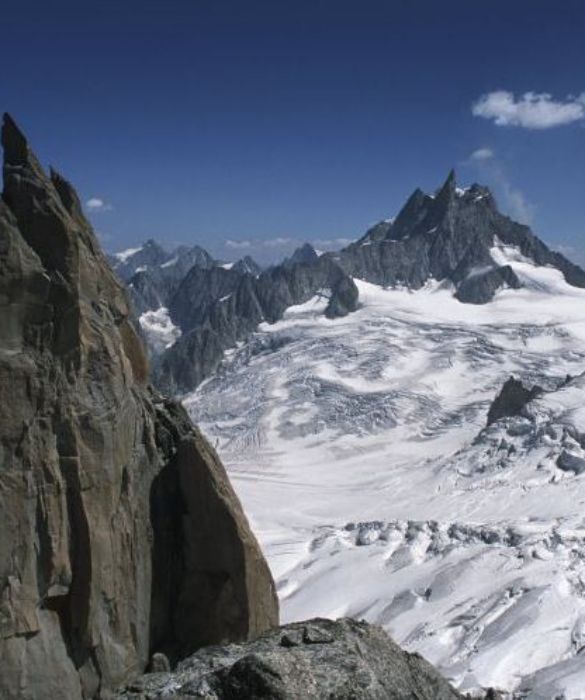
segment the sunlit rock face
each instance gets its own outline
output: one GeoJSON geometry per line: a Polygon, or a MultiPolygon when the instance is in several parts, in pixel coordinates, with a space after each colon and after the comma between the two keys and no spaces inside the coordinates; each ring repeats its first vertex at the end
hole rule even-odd
{"type": "Polygon", "coordinates": [[[4,149],[4,187],[0,207],[0,697],[30,700],[102,698],[127,678],[143,671],[152,652],[163,651],[173,657],[189,653],[204,644],[248,638],[278,623],[277,603],[272,578],[222,466],[214,452],[179,405],[158,395],[148,384],[148,361],[130,313],[126,292],[110,268],[83,213],[74,189],[57,173],[45,174],[15,123],[5,115],[1,138],[4,149]]]}

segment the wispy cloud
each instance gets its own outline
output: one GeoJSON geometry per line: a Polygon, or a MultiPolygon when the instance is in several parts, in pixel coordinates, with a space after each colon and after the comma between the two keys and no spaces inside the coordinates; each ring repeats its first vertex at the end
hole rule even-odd
{"type": "Polygon", "coordinates": [[[112,205],[106,202],[102,198],[94,197],[87,200],[85,204],[86,208],[89,212],[101,212],[110,211],[113,209],[112,205]]]}
{"type": "Polygon", "coordinates": [[[470,161],[485,161],[495,157],[494,151],[490,148],[484,147],[485,148],[480,148],[472,152],[469,158],[470,161]]]}
{"type": "Polygon", "coordinates": [[[293,237],[281,235],[272,238],[262,239],[244,239],[240,240],[228,239],[224,242],[224,248],[227,254],[231,253],[237,255],[245,251],[259,259],[275,261],[290,254],[297,248],[308,242],[317,249],[322,251],[337,250],[348,245],[353,240],[348,238],[320,238],[314,239],[293,237]]]}
{"type": "Polygon", "coordinates": [[[294,239],[286,237],[275,237],[277,238],[264,240],[257,242],[262,246],[269,248],[279,248],[288,247],[292,245],[297,245],[298,241],[294,239]]]}
{"type": "Polygon", "coordinates": [[[96,234],[101,243],[104,245],[108,244],[114,240],[114,236],[108,233],[106,233],[102,231],[95,231],[96,234]]]}
{"type": "Polygon", "coordinates": [[[336,238],[332,239],[314,239],[311,243],[318,248],[331,249],[335,249],[347,246],[352,242],[352,239],[346,238],[336,238]]]}
{"type": "Polygon", "coordinates": [[[481,148],[472,152],[464,164],[475,166],[480,175],[481,179],[486,180],[495,188],[510,216],[521,223],[532,224],[535,213],[535,207],[528,199],[522,191],[512,183],[503,164],[494,150],[487,148],[481,148]]]}
{"type": "Polygon", "coordinates": [[[529,202],[525,195],[518,189],[512,186],[504,175],[502,179],[501,187],[511,216],[519,222],[527,224],[532,224],[535,213],[535,206],[529,202]]]}
{"type": "Polygon", "coordinates": [[[569,96],[564,100],[556,100],[548,93],[527,92],[517,98],[511,91],[499,90],[481,96],[472,106],[473,115],[494,121],[497,126],[515,126],[530,129],[547,129],[561,126],[585,120],[585,92],[578,96],[569,96]]]}
{"type": "Polygon", "coordinates": [[[229,249],[239,250],[243,249],[247,249],[252,247],[252,242],[248,240],[242,240],[238,241],[229,239],[225,241],[225,247],[229,249]]]}

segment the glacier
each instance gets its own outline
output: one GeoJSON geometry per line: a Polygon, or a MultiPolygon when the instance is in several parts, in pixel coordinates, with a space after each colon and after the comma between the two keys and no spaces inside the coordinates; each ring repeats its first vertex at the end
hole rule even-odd
{"type": "Polygon", "coordinates": [[[314,616],[353,616],[382,624],[398,643],[423,655],[464,692],[491,687],[525,698],[585,697],[585,478],[585,363],[585,290],[568,285],[558,269],[537,266],[497,240],[491,254],[496,264],[509,264],[523,281],[523,289],[500,289],[492,302],[480,306],[457,302],[450,284],[430,281],[418,292],[403,288],[386,289],[358,280],[360,308],[345,318],[330,320],[322,315],[327,301],[323,294],[290,309],[277,324],[262,324],[250,340],[227,352],[217,373],[184,398],[185,406],[219,451],[270,564],[277,583],[284,623],[314,616]],[[512,375],[545,390],[522,413],[487,426],[487,410],[503,384],[512,375]]]}

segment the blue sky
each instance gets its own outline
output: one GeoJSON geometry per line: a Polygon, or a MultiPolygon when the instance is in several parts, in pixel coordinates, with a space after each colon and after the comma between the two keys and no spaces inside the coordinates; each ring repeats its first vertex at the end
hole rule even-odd
{"type": "Polygon", "coordinates": [[[493,187],[502,209],[527,222],[547,241],[585,262],[585,4],[580,0],[471,3],[462,1],[297,0],[293,2],[200,0],[69,2],[20,2],[0,6],[0,109],[9,111],[23,127],[44,163],[52,163],[75,184],[106,247],[114,251],[153,237],[169,244],[195,242],[228,259],[248,252],[263,260],[285,253],[299,241],[309,240],[324,248],[360,236],[370,223],[393,215],[416,186],[433,191],[454,166],[462,185],[478,180],[493,187]]]}

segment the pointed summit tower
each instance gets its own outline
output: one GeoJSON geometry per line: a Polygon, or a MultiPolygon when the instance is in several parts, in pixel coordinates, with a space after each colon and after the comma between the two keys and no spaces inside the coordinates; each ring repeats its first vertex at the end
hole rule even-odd
{"type": "Polygon", "coordinates": [[[479,304],[489,302],[501,287],[520,288],[523,283],[504,255],[497,255],[498,247],[515,248],[520,255],[533,261],[536,266],[552,266],[560,270],[569,284],[585,288],[585,272],[558,253],[552,251],[525,226],[513,221],[498,211],[494,198],[488,188],[477,184],[465,189],[458,188],[455,171],[451,170],[444,182],[433,196],[416,189],[393,222],[382,222],[373,227],[363,238],[340,253],[340,263],[345,271],[356,277],[385,286],[403,285],[416,290],[431,280],[452,283],[454,294],[460,301],[479,304]]]}
{"type": "Polygon", "coordinates": [[[436,199],[451,197],[455,195],[457,186],[456,174],[454,169],[451,169],[445,181],[436,194],[436,199]]]}

